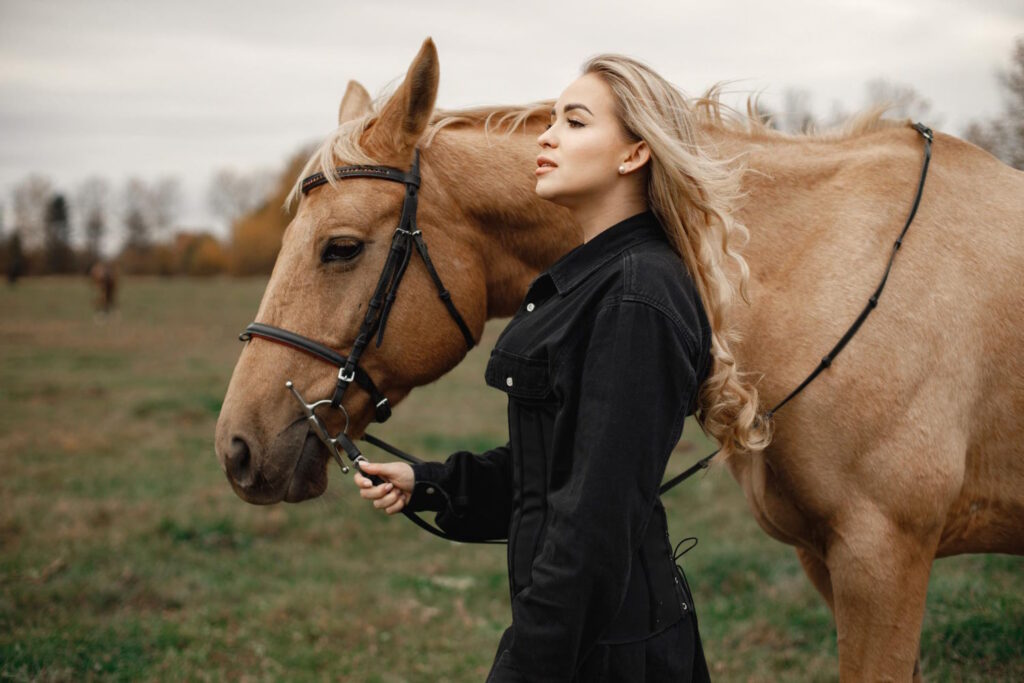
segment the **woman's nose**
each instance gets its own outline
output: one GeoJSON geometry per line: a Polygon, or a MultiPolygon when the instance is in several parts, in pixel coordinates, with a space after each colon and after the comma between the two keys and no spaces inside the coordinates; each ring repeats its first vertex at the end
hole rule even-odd
{"type": "Polygon", "coordinates": [[[552,135],[550,134],[551,130],[547,129],[542,133],[538,136],[538,144],[542,147],[551,147],[555,146],[554,139],[552,135]]]}

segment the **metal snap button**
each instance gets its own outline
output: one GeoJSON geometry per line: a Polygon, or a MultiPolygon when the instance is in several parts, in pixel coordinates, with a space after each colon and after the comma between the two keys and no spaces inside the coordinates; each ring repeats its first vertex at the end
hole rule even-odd
{"type": "Polygon", "coordinates": [[[506,384],[509,388],[513,386],[513,378],[509,375],[506,379],[506,384]]]}
{"type": "Polygon", "coordinates": [[[535,304],[531,302],[526,305],[526,309],[528,312],[532,312],[535,308],[535,304]]]}
{"type": "Polygon", "coordinates": [[[431,486],[426,488],[426,493],[431,495],[435,493],[435,488],[431,486]]]}
{"type": "Polygon", "coordinates": [[[687,611],[688,610],[688,606],[685,602],[681,604],[683,611],[687,611]]]}

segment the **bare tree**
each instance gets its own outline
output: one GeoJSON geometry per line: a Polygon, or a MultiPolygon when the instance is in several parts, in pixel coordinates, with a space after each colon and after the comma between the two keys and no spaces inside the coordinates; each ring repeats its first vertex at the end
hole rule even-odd
{"type": "Polygon", "coordinates": [[[158,180],[151,189],[149,200],[152,219],[157,239],[162,240],[168,236],[180,212],[182,200],[182,195],[180,183],[175,177],[163,177],[158,180]]]}
{"type": "Polygon", "coordinates": [[[1024,170],[1024,37],[1019,37],[1015,44],[1010,69],[999,73],[998,78],[1004,93],[1004,108],[1001,115],[985,122],[971,122],[964,133],[964,138],[985,149],[1016,169],[1024,170]]]}
{"type": "Polygon", "coordinates": [[[153,221],[150,208],[150,191],[148,185],[141,178],[133,177],[127,181],[122,193],[122,209],[125,232],[125,246],[137,250],[145,250],[151,245],[153,238],[153,221]]]}
{"type": "Polygon", "coordinates": [[[125,243],[128,248],[139,250],[143,250],[148,249],[151,245],[151,226],[141,210],[137,207],[133,207],[128,210],[125,220],[126,238],[125,243]]]}
{"type": "Polygon", "coordinates": [[[838,100],[833,100],[831,106],[830,113],[823,121],[822,125],[827,128],[833,128],[841,125],[847,121],[850,117],[850,113],[842,102],[838,100]]]}
{"type": "Polygon", "coordinates": [[[145,249],[154,242],[162,240],[168,236],[179,213],[182,198],[180,184],[176,178],[163,177],[151,185],[136,176],[128,180],[122,192],[122,212],[126,233],[126,245],[136,249],[145,249]]]}
{"type": "Polygon", "coordinates": [[[84,181],[79,187],[76,193],[76,205],[84,230],[85,247],[90,261],[97,260],[101,256],[103,238],[107,230],[109,215],[110,185],[105,179],[94,176],[84,181]]]}
{"type": "Polygon", "coordinates": [[[45,240],[45,225],[47,205],[53,194],[53,188],[49,179],[38,175],[31,175],[17,184],[13,191],[14,230],[21,235],[21,247],[27,251],[43,247],[45,240]]]}
{"type": "Polygon", "coordinates": [[[212,178],[207,194],[208,206],[213,213],[230,224],[245,214],[257,209],[263,205],[274,188],[278,176],[273,171],[265,169],[253,171],[249,173],[239,173],[232,169],[221,169],[212,178]]]}
{"type": "Polygon", "coordinates": [[[891,105],[887,111],[888,115],[898,118],[908,118],[925,123],[933,128],[940,127],[942,118],[932,112],[931,102],[910,85],[894,82],[884,78],[877,78],[869,81],[865,84],[865,97],[867,106],[872,107],[882,105],[891,105]]]}
{"type": "Polygon", "coordinates": [[[780,130],[791,133],[801,133],[810,131],[816,123],[811,106],[811,95],[808,90],[797,88],[787,88],[783,93],[783,108],[778,118],[777,125],[780,130]]]}

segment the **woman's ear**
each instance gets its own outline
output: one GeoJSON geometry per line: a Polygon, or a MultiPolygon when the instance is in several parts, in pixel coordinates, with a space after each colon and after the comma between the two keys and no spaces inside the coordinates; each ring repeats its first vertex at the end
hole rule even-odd
{"type": "Polygon", "coordinates": [[[625,162],[634,171],[639,169],[649,161],[650,157],[650,151],[646,142],[642,140],[631,146],[631,151],[625,162]]]}

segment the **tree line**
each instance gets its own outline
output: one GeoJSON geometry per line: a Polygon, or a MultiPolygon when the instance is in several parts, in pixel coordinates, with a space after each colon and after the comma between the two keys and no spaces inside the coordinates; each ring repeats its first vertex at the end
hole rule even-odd
{"type": "MultiPolygon", "coordinates": [[[[182,192],[179,180],[167,176],[151,182],[134,176],[116,191],[108,180],[99,176],[86,179],[70,192],[59,190],[47,177],[34,173],[16,184],[11,195],[10,210],[0,212],[0,259],[9,278],[33,274],[73,274],[87,272],[96,262],[109,261],[127,274],[200,275],[252,271],[241,254],[250,247],[233,233],[224,241],[206,229],[190,229],[180,226],[182,192]]],[[[276,173],[264,170],[242,173],[226,168],[213,175],[205,198],[212,213],[232,226],[267,205],[279,180],[276,173]]]]}
{"type": "MultiPolygon", "coordinates": [[[[282,235],[291,217],[281,206],[311,149],[302,149],[292,157],[279,175],[267,170],[244,173],[226,169],[214,174],[206,198],[211,212],[231,225],[229,240],[220,240],[208,230],[186,230],[178,226],[182,197],[179,181],[168,177],[149,182],[133,177],[116,194],[107,180],[95,176],[81,183],[71,194],[56,189],[46,177],[32,174],[15,186],[9,212],[0,207],[0,261],[8,275],[84,273],[99,260],[112,260],[121,271],[131,274],[190,275],[253,275],[270,273],[279,249],[282,235]],[[121,227],[122,240],[112,256],[108,248],[114,227],[121,227]],[[79,226],[79,239],[72,241],[72,224],[79,226]]],[[[988,120],[972,121],[960,135],[1017,169],[1024,169],[1024,36],[1015,41],[1009,69],[997,74],[1004,101],[1002,113],[988,120]]],[[[850,115],[838,102],[826,118],[815,116],[808,90],[787,89],[777,112],[759,104],[756,112],[769,126],[788,132],[806,132],[838,125],[850,115]]],[[[913,118],[940,129],[942,120],[931,111],[931,103],[912,87],[877,78],[865,85],[865,105],[890,104],[887,116],[913,118]]]]}
{"type": "MultiPolygon", "coordinates": [[[[955,134],[989,152],[1009,166],[1024,171],[1024,35],[1016,39],[1012,49],[1009,68],[995,74],[1003,99],[1001,113],[988,119],[971,121],[965,129],[955,134]]],[[[772,127],[792,134],[830,128],[845,121],[851,114],[840,102],[833,103],[831,112],[826,117],[818,117],[813,113],[810,91],[792,88],[784,91],[781,105],[776,112],[759,105],[757,114],[772,127]]],[[[934,129],[942,129],[942,117],[933,112],[931,102],[911,86],[879,77],[865,84],[864,104],[868,107],[884,104],[890,105],[886,113],[888,117],[918,120],[934,129]]]]}

